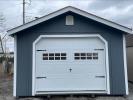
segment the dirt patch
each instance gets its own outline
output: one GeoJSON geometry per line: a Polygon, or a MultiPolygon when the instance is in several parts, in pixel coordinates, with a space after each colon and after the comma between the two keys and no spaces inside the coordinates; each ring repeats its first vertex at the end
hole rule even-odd
{"type": "Polygon", "coordinates": [[[0,80],[0,96],[12,96],[12,95],[13,91],[12,93],[13,89],[13,81],[12,76],[8,75],[1,75],[0,80]]]}

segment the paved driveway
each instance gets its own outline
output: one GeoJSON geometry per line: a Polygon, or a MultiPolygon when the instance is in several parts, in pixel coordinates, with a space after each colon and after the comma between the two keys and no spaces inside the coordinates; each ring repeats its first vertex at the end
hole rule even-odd
{"type": "MultiPolygon", "coordinates": [[[[133,84],[129,83],[129,90],[130,92],[128,96],[126,97],[120,97],[116,96],[118,97],[106,96],[97,96],[94,98],[92,98],[88,96],[89,97],[83,96],[78,97],[76,96],[71,97],[69,96],[65,97],[55,96],[50,98],[49,100],[129,100],[133,100],[133,84]]],[[[13,83],[12,79],[8,77],[8,79],[6,78],[7,79],[0,78],[0,100],[16,100],[12,95],[12,91],[13,83]]],[[[28,97],[30,98],[20,98],[17,100],[48,100],[45,96],[45,98],[43,97],[34,98],[28,97]]]]}

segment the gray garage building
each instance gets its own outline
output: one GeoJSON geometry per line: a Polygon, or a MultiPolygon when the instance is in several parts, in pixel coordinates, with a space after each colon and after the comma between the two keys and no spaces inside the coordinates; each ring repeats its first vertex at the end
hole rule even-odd
{"type": "Polygon", "coordinates": [[[15,28],[8,31],[9,35],[13,36],[15,41],[15,49],[14,83],[14,96],[29,96],[57,94],[95,94],[118,95],[128,95],[128,87],[127,70],[126,55],[125,34],[133,34],[131,29],[118,24],[99,17],[89,13],[73,7],[69,6],[54,12],[30,22],[15,28]]]}

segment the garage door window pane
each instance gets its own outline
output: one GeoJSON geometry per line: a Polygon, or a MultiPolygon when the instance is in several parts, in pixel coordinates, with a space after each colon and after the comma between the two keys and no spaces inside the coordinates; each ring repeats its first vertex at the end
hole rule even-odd
{"type": "Polygon", "coordinates": [[[90,60],[92,59],[92,53],[87,53],[87,59],[90,60]]]}
{"type": "Polygon", "coordinates": [[[60,56],[60,53],[55,53],[55,56],[60,56]]]}
{"type": "Polygon", "coordinates": [[[54,56],[54,53],[49,53],[49,56],[54,56]]]}
{"type": "Polygon", "coordinates": [[[92,56],[92,53],[87,53],[87,56],[90,56],[88,57],[92,56]]]}
{"type": "Polygon", "coordinates": [[[98,56],[98,53],[93,53],[93,56],[98,56]]]}
{"type": "Polygon", "coordinates": [[[85,57],[81,57],[81,60],[85,60],[87,58],[85,57]]]}
{"type": "Polygon", "coordinates": [[[86,58],[86,53],[81,53],[81,60],[85,60],[86,58]]]}
{"type": "Polygon", "coordinates": [[[61,60],[66,60],[66,53],[61,53],[61,60]]]}
{"type": "Polygon", "coordinates": [[[55,60],[60,60],[60,57],[55,57],[55,60]]]}
{"type": "Polygon", "coordinates": [[[97,57],[93,57],[93,59],[97,60],[99,58],[97,57]]]}
{"type": "Polygon", "coordinates": [[[66,56],[66,53],[61,53],[61,56],[66,56]]]}
{"type": "Polygon", "coordinates": [[[43,60],[48,60],[48,53],[44,53],[43,56],[43,60]]]}
{"type": "Polygon", "coordinates": [[[44,53],[43,56],[48,56],[48,53],[44,53]]]}
{"type": "Polygon", "coordinates": [[[88,60],[92,59],[92,57],[87,57],[88,60]]]}
{"type": "Polygon", "coordinates": [[[93,59],[96,60],[98,59],[98,53],[93,53],[93,59]]]}
{"type": "Polygon", "coordinates": [[[48,60],[48,57],[43,57],[43,60],[48,60]]]}
{"type": "Polygon", "coordinates": [[[75,60],[79,60],[81,58],[79,57],[75,57],[75,60]]]}
{"type": "Polygon", "coordinates": [[[80,53],[74,53],[75,58],[74,56],[75,61],[76,60],[79,60],[80,58],[80,53]]]}
{"type": "Polygon", "coordinates": [[[80,53],[75,53],[75,56],[80,56],[80,53]]]}
{"type": "Polygon", "coordinates": [[[81,56],[86,56],[86,53],[81,53],[81,56]]]}
{"type": "Polygon", "coordinates": [[[49,57],[49,60],[54,60],[54,57],[49,57]]]}
{"type": "Polygon", "coordinates": [[[66,60],[66,57],[61,57],[61,60],[66,60]]]}

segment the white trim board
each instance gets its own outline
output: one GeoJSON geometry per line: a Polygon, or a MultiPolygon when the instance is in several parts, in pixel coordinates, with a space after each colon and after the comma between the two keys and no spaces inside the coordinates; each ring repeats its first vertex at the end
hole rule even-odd
{"type": "MultiPolygon", "coordinates": [[[[97,37],[101,39],[105,44],[106,49],[105,47],[106,51],[106,72],[107,76],[106,74],[107,78],[106,77],[107,81],[106,79],[107,84],[107,88],[106,93],[109,94],[110,94],[110,84],[109,69],[109,65],[108,50],[108,43],[101,35],[97,34],[91,34],[89,35],[85,34],[83,35],[40,35],[33,43],[32,56],[33,56],[32,63],[32,68],[33,66],[32,71],[32,96],[35,96],[37,94],[35,90],[35,46],[38,41],[42,38],[47,38],[51,37],[49,38],[63,37],[69,37],[67,38],[72,37],[97,37]]],[[[95,93],[97,93],[97,91],[92,91],[95,93]]]]}
{"type": "Polygon", "coordinates": [[[89,94],[87,93],[92,94],[100,94],[98,93],[102,94],[106,94],[106,91],[99,91],[101,90],[94,91],[90,90],[92,91],[86,91],[82,90],[84,91],[60,91],[56,92],[56,91],[51,92],[49,91],[43,92],[43,91],[35,93],[37,94],[35,95],[39,95],[44,94],[42,95],[47,94],[53,95],[51,94],[58,95],[62,95],[66,94],[64,95],[71,94],[89,94]]]}
{"type": "Polygon", "coordinates": [[[125,34],[123,34],[123,52],[124,58],[123,56],[124,60],[124,70],[125,74],[124,72],[125,76],[125,83],[126,95],[130,94],[129,93],[128,86],[128,81],[127,68],[127,62],[126,49],[126,41],[125,37],[126,39],[125,34]]]}
{"type": "Polygon", "coordinates": [[[110,21],[97,16],[89,13],[87,12],[74,7],[69,6],[67,7],[66,7],[62,9],[56,11],[40,18],[38,18],[38,19],[25,24],[18,27],[14,28],[10,30],[8,30],[8,34],[11,35],[15,33],[23,30],[38,24],[42,22],[46,21],[57,16],[70,11],[83,16],[91,19],[104,24],[106,25],[114,28],[125,32],[128,33],[133,34],[132,29],[126,27],[110,21]]]}
{"type": "Polygon", "coordinates": [[[35,45],[37,42],[37,40],[38,42],[40,38],[37,38],[33,43],[32,56],[33,57],[32,60],[32,96],[35,96],[35,45]]]}
{"type": "Polygon", "coordinates": [[[17,97],[16,96],[16,86],[18,85],[16,85],[17,71],[17,36],[15,36],[14,39],[14,71],[13,84],[13,96],[17,97]]]}

